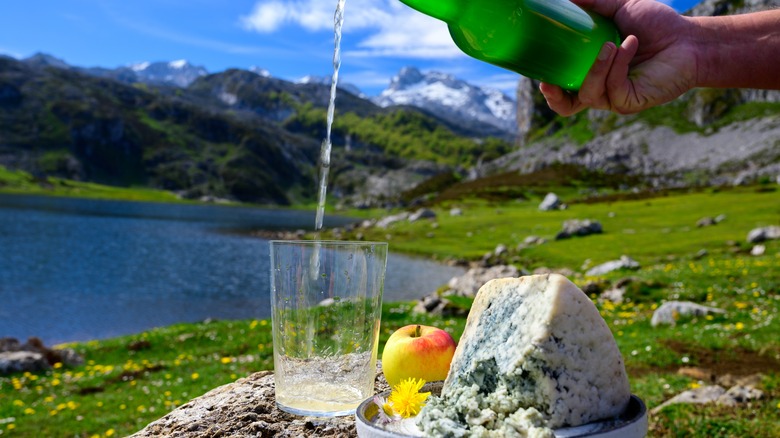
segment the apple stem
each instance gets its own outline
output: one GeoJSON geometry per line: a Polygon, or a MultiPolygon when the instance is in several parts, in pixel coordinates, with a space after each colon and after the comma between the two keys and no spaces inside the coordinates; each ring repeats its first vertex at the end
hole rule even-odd
{"type": "Polygon", "coordinates": [[[419,325],[417,325],[415,331],[415,332],[413,337],[417,338],[421,337],[421,326],[419,325]]]}

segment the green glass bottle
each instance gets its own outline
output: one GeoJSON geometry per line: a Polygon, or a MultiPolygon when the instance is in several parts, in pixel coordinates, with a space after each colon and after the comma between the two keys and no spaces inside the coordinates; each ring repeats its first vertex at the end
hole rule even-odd
{"type": "Polygon", "coordinates": [[[554,84],[570,90],[578,90],[604,43],[608,41],[620,44],[620,36],[612,22],[601,16],[587,12],[567,0],[400,0],[405,4],[423,13],[444,21],[448,24],[451,36],[458,47],[470,56],[521,74],[527,77],[554,84]]]}

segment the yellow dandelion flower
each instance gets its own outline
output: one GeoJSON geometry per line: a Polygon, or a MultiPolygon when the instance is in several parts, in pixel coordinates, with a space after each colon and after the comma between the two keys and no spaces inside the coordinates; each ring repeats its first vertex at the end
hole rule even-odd
{"type": "Polygon", "coordinates": [[[268,323],[268,321],[266,320],[262,320],[260,323],[261,326],[266,326],[268,323]]]}
{"type": "Polygon", "coordinates": [[[199,373],[192,373],[191,375],[191,379],[193,380],[197,380],[199,377],[199,373]]]}
{"type": "Polygon", "coordinates": [[[114,435],[115,434],[115,430],[113,429],[109,429],[105,432],[105,436],[109,437],[114,435]]]}
{"type": "Polygon", "coordinates": [[[61,384],[61,381],[59,379],[55,378],[50,382],[51,386],[57,386],[61,384]]]}
{"type": "Polygon", "coordinates": [[[256,328],[259,323],[257,320],[254,320],[250,323],[250,327],[248,328],[252,329],[256,328]]]}
{"type": "Polygon", "coordinates": [[[419,392],[425,384],[424,380],[411,378],[402,381],[394,387],[388,400],[392,406],[394,411],[404,418],[409,418],[419,413],[421,409],[425,404],[426,399],[430,396],[430,392],[421,393],[419,392]]]}
{"type": "Polygon", "coordinates": [[[23,406],[26,404],[21,400],[17,400],[19,399],[15,400],[14,399],[13,405],[19,407],[23,406]]]}
{"type": "Polygon", "coordinates": [[[232,362],[232,358],[228,357],[222,357],[221,359],[221,363],[224,364],[228,364],[232,362]]]}
{"type": "Polygon", "coordinates": [[[24,412],[26,416],[27,415],[33,415],[37,412],[34,409],[30,408],[26,408],[24,412]]]}
{"type": "Polygon", "coordinates": [[[741,322],[737,322],[735,325],[735,329],[738,330],[743,330],[744,328],[744,324],[741,322]]]}
{"type": "Polygon", "coordinates": [[[58,369],[62,368],[63,364],[60,362],[56,362],[53,366],[54,369],[58,369]]]}
{"type": "Polygon", "coordinates": [[[8,430],[12,430],[16,428],[16,425],[13,423],[9,423],[9,425],[8,423],[6,427],[7,429],[8,430]]]}

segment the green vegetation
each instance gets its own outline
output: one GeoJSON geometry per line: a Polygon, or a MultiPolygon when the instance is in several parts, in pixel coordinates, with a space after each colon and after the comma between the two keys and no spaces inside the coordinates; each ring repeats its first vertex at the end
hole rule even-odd
{"type": "Polygon", "coordinates": [[[182,202],[177,196],[170,192],[141,187],[135,188],[125,188],[109,186],[93,183],[75,181],[52,177],[37,178],[25,171],[11,171],[0,165],[0,193],[24,194],[89,198],[125,200],[132,201],[167,202],[182,202]]]}
{"type": "MultiPolygon", "coordinates": [[[[510,248],[509,258],[520,267],[567,267],[576,273],[571,277],[580,287],[591,281],[608,285],[628,276],[634,277],[623,304],[603,302],[592,296],[615,336],[626,363],[633,390],[652,408],[684,390],[713,383],[678,372],[683,367],[698,367],[704,374],[742,376],[760,373],[764,399],[730,408],[714,405],[674,405],[649,418],[652,437],[771,437],[780,435],[780,319],[780,241],[767,242],[765,256],[751,256],[744,237],[751,228],[780,223],[780,192],[752,187],[665,194],[625,201],[615,194],[606,202],[585,203],[574,188],[565,189],[569,210],[543,213],[536,208],[540,195],[528,194],[530,201],[491,202],[468,197],[436,206],[439,227],[433,229],[430,222],[396,224],[388,230],[362,230],[366,239],[389,240],[392,251],[421,254],[442,259],[477,259],[501,242],[510,248]],[[689,300],[727,310],[727,315],[680,319],[675,326],[651,327],[650,318],[661,301],[673,299],[689,300]],[[601,220],[605,234],[555,241],[519,251],[513,248],[529,234],[552,238],[564,220],[577,217],[601,220]],[[615,258],[625,253],[642,262],[642,269],[592,279],[579,274],[586,259],[590,265],[615,258]],[[715,226],[696,228],[698,218],[726,214],[726,219],[715,226]],[[465,215],[451,218],[447,210],[457,204],[465,215]],[[705,248],[708,255],[694,255],[705,248]]],[[[70,344],[88,360],[82,367],[0,377],[0,428],[5,436],[121,436],[130,434],[192,398],[251,373],[273,367],[269,320],[248,320],[175,325],[121,338],[70,344]]],[[[446,328],[458,339],[466,323],[463,317],[440,317],[412,314],[413,303],[388,303],[383,306],[381,346],[395,329],[414,322],[446,328]]],[[[457,307],[469,307],[468,299],[460,299],[457,307]]],[[[4,182],[12,179],[4,171],[4,182]]]]}
{"type": "MultiPolygon", "coordinates": [[[[420,113],[401,109],[396,109],[366,117],[360,116],[352,112],[341,114],[334,121],[333,131],[335,137],[345,138],[349,136],[354,144],[370,145],[371,150],[375,148],[388,155],[407,159],[426,160],[444,164],[469,166],[475,164],[480,158],[484,160],[498,157],[511,151],[513,146],[508,142],[493,138],[480,142],[457,135],[435,120],[420,113]]],[[[285,122],[285,126],[289,129],[305,133],[314,137],[321,136],[325,131],[326,110],[307,104],[299,107],[296,114],[285,122]]],[[[369,146],[353,146],[359,148],[369,146]]]]}

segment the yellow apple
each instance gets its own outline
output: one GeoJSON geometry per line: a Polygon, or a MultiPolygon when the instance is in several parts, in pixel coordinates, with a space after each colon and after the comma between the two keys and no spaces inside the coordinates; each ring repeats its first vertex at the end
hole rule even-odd
{"type": "Polygon", "coordinates": [[[420,325],[408,325],[397,330],[391,335],[384,347],[382,359],[382,366],[385,377],[391,387],[408,378],[424,379],[426,382],[444,380],[447,376],[455,350],[456,344],[450,334],[443,330],[435,327],[420,325]]]}

